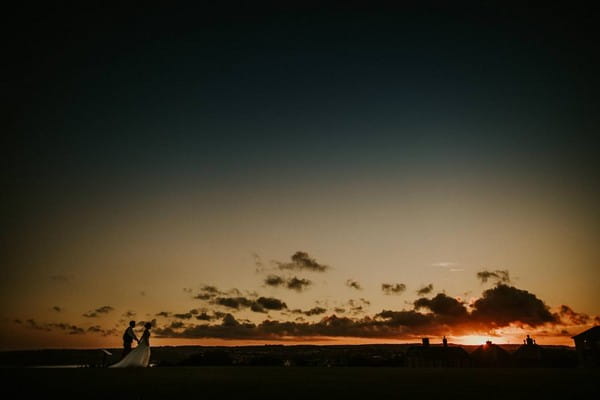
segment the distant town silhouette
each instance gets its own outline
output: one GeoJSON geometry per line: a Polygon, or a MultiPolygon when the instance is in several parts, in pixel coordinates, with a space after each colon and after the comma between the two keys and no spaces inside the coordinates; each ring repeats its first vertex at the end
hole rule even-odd
{"type": "MultiPolygon", "coordinates": [[[[150,366],[159,367],[182,366],[323,366],[327,367],[344,366],[398,367],[417,368],[432,368],[549,367],[556,368],[599,367],[600,326],[596,326],[573,337],[576,347],[539,345],[533,337],[527,335],[522,344],[496,344],[489,340],[480,345],[459,345],[449,343],[445,336],[437,344],[425,336],[419,344],[320,345],[268,345],[246,346],[200,346],[154,347],[150,366]]],[[[65,350],[16,351],[0,352],[0,366],[75,365],[91,367],[104,367],[120,359],[120,350],[65,350]]]]}

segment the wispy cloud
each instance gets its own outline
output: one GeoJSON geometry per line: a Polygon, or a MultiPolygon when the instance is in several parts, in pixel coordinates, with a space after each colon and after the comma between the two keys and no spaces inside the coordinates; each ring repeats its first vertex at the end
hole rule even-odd
{"type": "Polygon", "coordinates": [[[406,290],[406,285],[402,283],[397,283],[393,284],[389,283],[382,283],[381,288],[384,294],[389,295],[398,295],[402,293],[406,290]]]}
{"type": "Polygon", "coordinates": [[[309,279],[295,277],[286,278],[276,275],[270,275],[265,278],[264,282],[267,286],[276,287],[284,287],[288,289],[293,290],[300,292],[304,290],[309,287],[313,283],[309,279]]]}
{"type": "Polygon", "coordinates": [[[281,262],[275,261],[279,269],[284,270],[303,270],[315,272],[324,272],[332,268],[327,265],[317,262],[316,259],[309,256],[308,253],[302,251],[298,251],[291,256],[291,262],[281,262]]]}
{"type": "Polygon", "coordinates": [[[431,293],[433,290],[433,283],[432,285],[431,283],[425,286],[424,286],[417,290],[417,294],[419,295],[423,295],[431,293]]]}
{"type": "Polygon", "coordinates": [[[359,282],[355,280],[351,279],[349,279],[344,283],[349,287],[357,290],[361,290],[363,289],[359,282]]]}
{"type": "Polygon", "coordinates": [[[483,270],[477,273],[477,278],[481,280],[482,283],[486,283],[489,279],[496,282],[509,283],[511,282],[510,276],[508,270],[497,270],[493,271],[483,270]]]}
{"type": "Polygon", "coordinates": [[[89,318],[94,318],[98,317],[102,314],[107,314],[114,310],[114,308],[110,306],[103,306],[91,311],[89,311],[83,314],[84,317],[89,318]]]}
{"type": "Polygon", "coordinates": [[[458,264],[457,262],[443,261],[439,262],[436,262],[431,264],[431,266],[435,267],[439,267],[446,268],[457,266],[458,264]]]}

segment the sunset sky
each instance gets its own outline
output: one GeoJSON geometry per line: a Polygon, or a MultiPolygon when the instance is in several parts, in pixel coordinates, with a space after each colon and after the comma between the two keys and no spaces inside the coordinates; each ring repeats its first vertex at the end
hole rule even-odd
{"type": "Polygon", "coordinates": [[[178,9],[32,8],[15,12],[18,29],[12,31],[9,70],[2,79],[8,116],[4,119],[0,280],[0,349],[119,346],[128,320],[155,321],[151,344],[339,343],[412,342],[426,335],[437,341],[445,334],[453,343],[520,342],[526,333],[534,334],[539,344],[572,344],[571,336],[600,322],[600,256],[599,59],[588,10],[552,8],[502,10],[491,6],[382,9],[348,6],[335,10],[305,6],[260,8],[229,3],[221,8],[178,9]]]}

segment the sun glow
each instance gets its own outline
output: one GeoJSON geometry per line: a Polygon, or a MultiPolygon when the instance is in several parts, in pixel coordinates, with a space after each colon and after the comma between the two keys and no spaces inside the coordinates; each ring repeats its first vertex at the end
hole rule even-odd
{"type": "Polygon", "coordinates": [[[455,337],[454,342],[459,344],[466,345],[481,345],[485,344],[487,340],[492,340],[492,337],[488,336],[478,335],[464,335],[466,336],[455,337]]]}

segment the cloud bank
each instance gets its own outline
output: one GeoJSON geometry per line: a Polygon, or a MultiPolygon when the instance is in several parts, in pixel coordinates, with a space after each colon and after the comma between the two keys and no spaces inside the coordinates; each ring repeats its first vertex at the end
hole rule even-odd
{"type": "MultiPolygon", "coordinates": [[[[413,303],[413,309],[393,310],[384,310],[371,316],[353,318],[349,317],[339,317],[334,314],[325,316],[316,322],[267,320],[255,324],[248,321],[239,321],[230,313],[223,315],[218,324],[190,325],[176,329],[171,326],[158,327],[154,334],[164,337],[187,338],[257,339],[274,340],[298,337],[352,337],[375,338],[408,338],[423,335],[458,335],[510,326],[530,327],[557,326],[565,322],[561,318],[579,323],[590,321],[589,317],[576,313],[568,307],[561,307],[561,314],[553,313],[543,301],[528,291],[504,284],[498,283],[495,287],[485,290],[480,297],[469,306],[459,299],[440,293],[432,297],[420,297],[413,303]]],[[[317,307],[307,311],[295,310],[291,312],[306,315],[319,315],[327,313],[324,308],[317,307]]],[[[361,307],[358,301],[352,301],[354,308],[361,307]]],[[[337,308],[333,311],[338,312],[342,310],[337,308]]]]}

